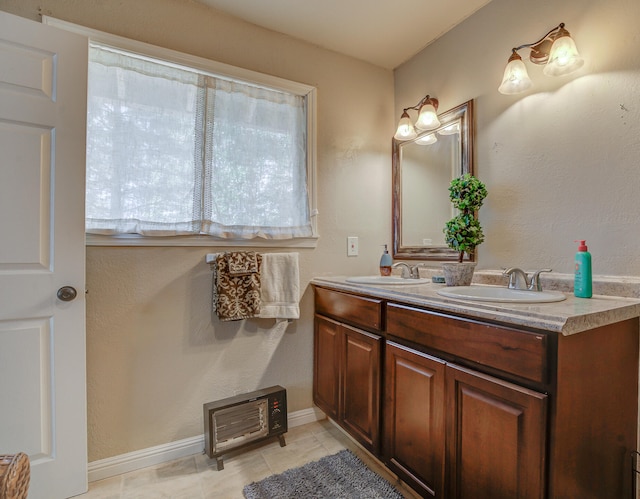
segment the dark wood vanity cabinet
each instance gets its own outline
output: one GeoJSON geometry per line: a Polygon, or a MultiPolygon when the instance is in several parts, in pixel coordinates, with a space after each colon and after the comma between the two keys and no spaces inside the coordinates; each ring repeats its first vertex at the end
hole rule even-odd
{"type": "Polygon", "coordinates": [[[327,316],[316,314],[314,340],[314,376],[313,395],[314,403],[330,417],[344,428],[366,448],[375,454],[379,454],[380,446],[380,408],[382,335],[364,330],[365,327],[374,331],[381,326],[382,301],[347,295],[341,297],[335,293],[317,289],[316,298],[316,312],[324,312],[327,316]],[[351,323],[338,322],[329,316],[344,315],[351,323]],[[335,298],[347,298],[339,303],[333,303],[335,298]]]}
{"type": "Polygon", "coordinates": [[[472,498],[476,497],[507,498],[540,498],[544,485],[545,440],[546,436],[546,395],[443,361],[437,358],[388,341],[386,345],[383,416],[384,426],[384,457],[390,469],[425,497],[472,498]]]}
{"type": "Polygon", "coordinates": [[[316,287],[316,305],[314,402],[383,461],[387,466],[422,496],[446,498],[595,499],[632,497],[631,451],[636,448],[638,404],[638,318],[631,319],[566,336],[557,333],[495,324],[446,314],[415,306],[316,287]],[[378,421],[382,439],[379,449],[375,444],[378,421]],[[375,396],[379,398],[379,412],[376,416],[375,396]],[[345,311],[346,323],[340,320],[340,310],[345,311]]]}
{"type": "Polygon", "coordinates": [[[475,497],[537,499],[544,497],[545,483],[545,465],[547,426],[547,412],[546,395],[455,365],[446,365],[446,404],[447,477],[447,494],[443,497],[454,498],[471,498],[475,497]]]}
{"type": "Polygon", "coordinates": [[[341,325],[334,321],[316,315],[314,329],[314,361],[313,398],[314,402],[327,416],[336,421],[338,420],[340,392],[339,384],[340,356],[341,351],[340,344],[342,338],[341,333],[341,325]]]}
{"type": "Polygon", "coordinates": [[[385,363],[383,417],[383,447],[384,459],[391,470],[408,483],[424,497],[443,497],[443,490],[445,466],[445,362],[439,359],[392,342],[387,341],[385,353],[385,363]]]}
{"type": "Polygon", "coordinates": [[[375,453],[379,453],[380,443],[380,387],[381,373],[380,366],[382,338],[349,326],[342,326],[342,333],[341,358],[340,365],[341,375],[340,390],[341,398],[339,406],[339,420],[344,428],[368,449],[375,453]]]}

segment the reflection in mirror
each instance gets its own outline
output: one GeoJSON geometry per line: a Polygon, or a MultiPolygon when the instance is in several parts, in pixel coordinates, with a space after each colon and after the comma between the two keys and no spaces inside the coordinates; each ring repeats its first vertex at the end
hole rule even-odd
{"type": "Polygon", "coordinates": [[[460,152],[459,134],[441,135],[430,133],[425,136],[429,141],[415,140],[402,146],[401,205],[401,213],[403,222],[401,237],[402,246],[428,246],[445,244],[442,230],[447,220],[451,219],[455,214],[449,198],[448,186],[452,178],[457,175],[460,152]]]}
{"type": "Polygon", "coordinates": [[[415,259],[441,261],[456,260],[458,253],[448,248],[445,243],[443,230],[445,223],[456,214],[449,199],[449,185],[452,179],[469,172],[473,174],[473,101],[469,101],[440,115],[441,127],[421,134],[411,141],[393,141],[393,232],[394,236],[393,257],[399,259],[415,259]]]}

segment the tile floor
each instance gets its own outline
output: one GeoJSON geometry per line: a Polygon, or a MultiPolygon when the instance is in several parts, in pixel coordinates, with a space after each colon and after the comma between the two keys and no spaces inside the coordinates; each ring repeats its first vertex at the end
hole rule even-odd
{"type": "Polygon", "coordinates": [[[242,489],[247,484],[335,453],[348,447],[372,469],[396,485],[407,499],[416,499],[417,495],[371,457],[340,429],[328,420],[323,420],[290,429],[285,436],[287,445],[281,449],[277,440],[269,441],[224,457],[224,470],[217,471],[215,461],[202,454],[195,455],[117,476],[90,483],[88,493],[76,497],[82,499],[154,499],[159,498],[182,499],[243,499],[242,489]]]}

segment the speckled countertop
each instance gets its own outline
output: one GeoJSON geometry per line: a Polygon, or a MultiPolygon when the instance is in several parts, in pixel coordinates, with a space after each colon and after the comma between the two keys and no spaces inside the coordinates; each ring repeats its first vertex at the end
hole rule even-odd
{"type": "MultiPolygon", "coordinates": [[[[525,303],[521,304],[490,302],[477,302],[448,298],[437,294],[437,289],[442,289],[446,285],[431,283],[412,285],[385,285],[363,284],[347,282],[345,277],[317,277],[312,280],[312,284],[349,292],[357,292],[375,297],[424,307],[448,313],[520,326],[530,327],[569,335],[640,316],[640,300],[637,296],[636,286],[640,286],[635,278],[620,278],[619,282],[612,278],[604,278],[597,282],[594,277],[594,290],[607,290],[601,283],[612,281],[612,288],[623,292],[628,296],[612,296],[608,294],[596,294],[590,299],[578,298],[563,288],[568,280],[562,273],[543,280],[543,289],[553,289],[565,292],[567,299],[563,301],[550,303],[525,303]]],[[[487,271],[475,273],[474,284],[503,284],[504,280],[500,272],[487,271]]],[[[421,276],[430,278],[429,271],[421,272],[421,276]]]]}

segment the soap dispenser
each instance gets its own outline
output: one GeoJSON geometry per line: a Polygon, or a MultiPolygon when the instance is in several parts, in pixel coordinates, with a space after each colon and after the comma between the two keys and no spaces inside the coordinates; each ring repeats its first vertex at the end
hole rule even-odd
{"type": "Polygon", "coordinates": [[[579,242],[578,251],[575,256],[575,269],[574,290],[574,294],[576,297],[587,298],[591,298],[592,294],[592,276],[591,255],[588,251],[585,240],[574,241],[579,242]]]}
{"type": "Polygon", "coordinates": [[[387,246],[385,243],[384,247],[384,251],[381,257],[380,262],[380,276],[390,276],[392,269],[392,260],[391,256],[388,252],[387,246]]]}

